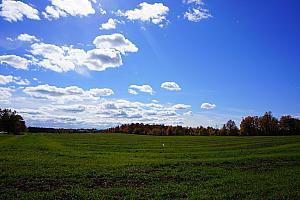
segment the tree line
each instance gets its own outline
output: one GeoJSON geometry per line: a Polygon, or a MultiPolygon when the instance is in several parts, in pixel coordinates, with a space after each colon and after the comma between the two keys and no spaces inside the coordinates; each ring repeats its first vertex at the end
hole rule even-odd
{"type": "Polygon", "coordinates": [[[208,136],[212,135],[219,136],[261,136],[294,135],[300,135],[300,120],[291,116],[282,116],[279,120],[273,116],[271,112],[267,112],[262,116],[249,116],[242,119],[239,129],[234,120],[230,120],[219,129],[218,128],[208,127],[206,128],[202,126],[196,128],[179,126],[154,125],[139,123],[125,124],[112,128],[107,129],[101,131],[104,133],[116,133],[137,134],[141,135],[174,136],[183,136],[187,135],[194,136],[208,136]]]}
{"type": "Polygon", "coordinates": [[[110,133],[123,133],[130,134],[149,135],[172,136],[172,135],[179,136],[189,135],[194,136],[208,136],[212,135],[219,136],[246,136],[291,135],[300,135],[300,120],[289,115],[283,116],[279,119],[273,116],[271,112],[267,112],[262,116],[249,116],[242,119],[239,128],[233,120],[229,120],[222,128],[205,127],[201,126],[195,128],[179,126],[171,126],[155,124],[147,124],[139,123],[125,124],[115,127],[103,130],[91,129],[73,129],[53,128],[31,127],[27,128],[24,120],[21,115],[17,114],[17,112],[10,109],[0,109],[0,132],[4,132],[10,134],[19,134],[26,131],[33,133],[110,133]]]}

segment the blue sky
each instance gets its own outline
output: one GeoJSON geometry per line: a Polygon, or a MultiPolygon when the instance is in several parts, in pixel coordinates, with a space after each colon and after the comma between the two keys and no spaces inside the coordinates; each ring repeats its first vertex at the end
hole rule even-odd
{"type": "Polygon", "coordinates": [[[287,114],[300,117],[300,2],[296,0],[282,1],[277,0],[255,1],[230,0],[223,2],[212,0],[141,1],[133,0],[88,0],[10,1],[6,0],[1,2],[0,21],[0,89],[1,93],[0,104],[2,108],[14,108],[26,118],[27,125],[53,127],[92,127],[99,128],[132,122],[178,124],[189,126],[220,126],[231,118],[238,123],[243,116],[260,115],[267,111],[272,111],[276,117],[287,114]]]}

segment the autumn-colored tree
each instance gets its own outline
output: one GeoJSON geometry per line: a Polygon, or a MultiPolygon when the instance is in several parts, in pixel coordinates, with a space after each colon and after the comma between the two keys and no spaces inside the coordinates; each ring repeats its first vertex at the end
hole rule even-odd
{"type": "Polygon", "coordinates": [[[202,126],[196,128],[179,126],[166,126],[162,124],[145,124],[141,123],[123,124],[123,125],[101,131],[107,133],[125,133],[129,134],[152,135],[181,135],[210,136],[221,135],[228,136],[226,135],[236,136],[240,135],[244,136],[267,135],[291,135],[300,134],[300,120],[289,116],[283,116],[279,121],[274,117],[273,117],[271,112],[267,112],[264,116],[260,117],[256,116],[249,116],[242,119],[239,130],[236,124],[233,120],[229,120],[221,129],[210,127],[206,128],[202,126]]]}
{"type": "Polygon", "coordinates": [[[247,117],[242,119],[240,126],[240,134],[244,136],[253,136],[258,135],[260,134],[259,119],[257,116],[251,117],[253,116],[249,116],[247,117]]]}
{"type": "Polygon", "coordinates": [[[274,117],[273,116],[271,112],[266,112],[263,116],[259,118],[259,125],[262,132],[262,134],[267,135],[277,135],[279,132],[279,124],[278,120],[274,117]]]}
{"type": "Polygon", "coordinates": [[[287,116],[283,116],[281,117],[279,122],[280,128],[281,133],[284,135],[290,135],[295,134],[299,135],[300,133],[300,120],[292,117],[289,115],[287,116]]]}
{"type": "Polygon", "coordinates": [[[166,132],[167,137],[168,136],[173,135],[172,127],[170,126],[168,126],[166,132]]]}

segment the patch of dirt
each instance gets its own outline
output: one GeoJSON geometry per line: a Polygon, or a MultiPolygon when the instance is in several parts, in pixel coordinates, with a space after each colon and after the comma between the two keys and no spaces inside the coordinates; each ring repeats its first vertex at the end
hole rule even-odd
{"type": "Polygon", "coordinates": [[[109,188],[113,187],[113,182],[108,181],[102,178],[97,177],[93,177],[91,178],[91,182],[88,186],[88,188],[95,188],[99,187],[104,188],[109,188]]]}
{"type": "Polygon", "coordinates": [[[168,193],[163,195],[163,199],[188,199],[188,195],[185,193],[180,193],[170,192],[168,193]]]}
{"type": "Polygon", "coordinates": [[[207,166],[211,167],[222,168],[228,170],[236,170],[249,171],[247,170],[263,172],[275,170],[278,168],[288,166],[295,166],[300,165],[300,161],[299,160],[279,159],[256,159],[254,160],[250,160],[231,162],[211,163],[193,163],[194,166],[207,166]]]}
{"type": "Polygon", "coordinates": [[[101,187],[102,188],[110,188],[118,186],[125,187],[143,188],[149,185],[149,181],[145,180],[138,179],[129,177],[123,177],[113,178],[110,180],[98,177],[92,177],[91,180],[91,184],[87,187],[92,188],[97,188],[101,187]]]}
{"type": "Polygon", "coordinates": [[[12,188],[27,192],[47,192],[70,187],[78,183],[77,181],[73,181],[64,179],[20,179],[11,184],[7,184],[3,187],[6,188],[12,188]]]}

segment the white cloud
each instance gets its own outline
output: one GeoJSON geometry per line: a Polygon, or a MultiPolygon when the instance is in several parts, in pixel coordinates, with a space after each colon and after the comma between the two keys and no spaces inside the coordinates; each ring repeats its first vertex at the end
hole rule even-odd
{"type": "Polygon", "coordinates": [[[23,89],[23,92],[30,96],[34,98],[45,99],[53,101],[62,102],[69,101],[73,101],[94,100],[98,100],[102,97],[109,96],[113,95],[114,93],[111,89],[105,88],[94,88],[89,90],[85,90],[79,87],[75,86],[71,86],[63,88],[47,85],[40,85],[32,87],[27,87],[23,89]]]}
{"type": "Polygon", "coordinates": [[[102,71],[108,68],[112,68],[121,66],[123,64],[120,52],[113,49],[93,49],[95,50],[88,51],[87,54],[87,58],[85,62],[84,62],[87,67],[91,70],[100,71],[102,71]]]}
{"type": "MultiPolygon", "coordinates": [[[[15,55],[4,55],[0,56],[0,64],[7,64],[19,69],[27,69],[28,65],[30,64],[61,73],[71,71],[75,71],[79,73],[85,72],[87,69],[97,71],[103,71],[109,68],[115,68],[123,65],[121,54],[125,54],[129,52],[137,52],[138,48],[121,34],[114,34],[110,35],[101,35],[96,37],[93,42],[96,48],[86,51],[82,49],[77,49],[72,46],[57,46],[57,45],[38,42],[31,44],[31,49],[29,49],[30,54],[24,54],[29,60],[15,55]]],[[[20,34],[17,39],[24,41],[38,41],[37,37],[26,34],[20,34]]]]}
{"type": "MultiPolygon", "coordinates": [[[[183,119],[184,114],[178,114],[171,105],[167,104],[167,105],[160,104],[146,103],[117,99],[108,100],[104,98],[99,99],[95,101],[89,101],[87,100],[74,102],[70,101],[68,105],[56,103],[51,100],[44,100],[37,98],[29,98],[26,96],[18,103],[15,97],[12,105],[19,112],[20,112],[25,119],[28,125],[59,127],[70,127],[74,128],[78,127],[95,128],[100,128],[114,126],[123,123],[160,123],[177,125],[180,124],[183,119]]],[[[54,94],[60,96],[56,98],[63,98],[60,93],[53,92],[54,94]]]]}
{"type": "Polygon", "coordinates": [[[150,4],[146,2],[144,2],[139,4],[139,8],[135,8],[134,10],[130,10],[124,11],[119,10],[117,13],[118,15],[128,17],[126,18],[133,21],[138,20],[143,22],[148,21],[149,21],[157,25],[163,25],[163,23],[167,22],[166,15],[168,14],[169,10],[169,8],[161,3],[158,3],[150,4]]]}
{"type": "Polygon", "coordinates": [[[137,95],[138,93],[136,90],[132,89],[129,88],[128,91],[130,94],[137,95]]]}
{"type": "Polygon", "coordinates": [[[209,11],[208,9],[204,8],[205,4],[204,4],[203,0],[183,0],[184,5],[185,4],[188,4],[189,6],[188,10],[184,13],[183,17],[188,20],[194,22],[198,22],[202,20],[211,18],[212,16],[209,11]]]}
{"type": "Polygon", "coordinates": [[[180,91],[181,89],[179,85],[177,83],[173,82],[165,82],[161,84],[161,88],[162,88],[172,91],[180,91]]]}
{"type": "Polygon", "coordinates": [[[113,95],[114,93],[111,89],[105,88],[93,88],[95,89],[91,89],[88,91],[90,95],[92,95],[94,97],[104,97],[113,95]]]}
{"type": "Polygon", "coordinates": [[[216,108],[216,105],[215,104],[207,103],[203,103],[201,106],[202,109],[207,109],[207,110],[216,108]]]}
{"type": "Polygon", "coordinates": [[[18,35],[17,39],[21,41],[28,42],[37,42],[40,40],[38,39],[34,36],[24,33],[19,35],[18,35]]]}
{"type": "Polygon", "coordinates": [[[5,85],[10,83],[14,83],[18,85],[29,85],[30,83],[30,81],[26,79],[22,79],[21,77],[17,77],[10,75],[6,76],[2,75],[0,75],[0,85],[5,85]]]}
{"type": "Polygon", "coordinates": [[[0,87],[0,95],[1,93],[0,98],[0,102],[5,103],[9,103],[9,101],[11,97],[14,90],[10,88],[2,87],[0,87]]]}
{"type": "Polygon", "coordinates": [[[139,93],[140,92],[148,93],[152,95],[154,93],[153,88],[149,85],[140,85],[142,86],[136,85],[130,85],[129,88],[128,92],[135,95],[139,93]]]}
{"type": "Polygon", "coordinates": [[[62,47],[60,47],[55,45],[42,43],[35,43],[31,45],[31,49],[30,52],[35,56],[39,56],[35,58],[39,59],[39,60],[36,64],[47,69],[49,69],[58,72],[65,72],[70,71],[75,69],[75,65],[70,59],[68,53],[69,52],[62,47]]]}
{"type": "Polygon", "coordinates": [[[13,55],[3,55],[1,56],[0,57],[0,64],[6,64],[11,66],[17,69],[27,69],[28,65],[29,65],[30,61],[26,59],[19,56],[13,55]]]}
{"type": "Polygon", "coordinates": [[[53,19],[57,19],[61,16],[64,17],[68,16],[66,15],[68,14],[58,8],[51,6],[47,6],[45,10],[46,11],[42,13],[45,18],[49,20],[52,20],[53,17],[53,19]]]}
{"type": "Polygon", "coordinates": [[[29,18],[27,19],[40,20],[39,15],[38,16],[39,12],[36,9],[20,1],[8,0],[2,0],[2,4],[0,4],[1,11],[0,12],[0,16],[2,16],[6,21],[13,22],[20,20],[22,21],[24,17],[25,17],[29,18]]]}
{"type": "Polygon", "coordinates": [[[188,19],[190,21],[194,22],[198,22],[204,19],[207,19],[212,17],[212,16],[207,9],[199,8],[192,8],[194,9],[189,9],[188,11],[184,13],[184,18],[188,19]]]}
{"type": "Polygon", "coordinates": [[[15,40],[10,37],[6,37],[6,41],[7,40],[11,42],[13,42],[15,40]]]}
{"type": "Polygon", "coordinates": [[[23,89],[24,93],[18,93],[9,88],[0,89],[1,94],[5,92],[5,97],[0,95],[1,106],[15,108],[25,118],[26,122],[29,126],[38,126],[76,128],[104,128],[126,123],[138,123],[176,125],[204,126],[221,124],[230,118],[235,119],[226,115],[222,116],[214,113],[200,114],[194,114],[188,110],[191,106],[184,104],[166,104],[150,101],[149,103],[111,98],[107,98],[104,96],[113,94],[112,90],[103,88],[89,89],[84,89],[75,86],[65,87],[58,87],[47,85],[40,85],[33,87],[27,87],[23,89]]]}
{"type": "Polygon", "coordinates": [[[185,116],[192,116],[193,114],[193,112],[191,111],[189,111],[182,114],[185,116]]]}
{"type": "Polygon", "coordinates": [[[52,70],[58,72],[66,72],[79,69],[86,66],[89,70],[102,71],[108,68],[114,68],[123,65],[121,53],[125,54],[127,52],[134,52],[138,51],[137,47],[131,42],[127,39],[121,34],[113,34],[111,35],[101,35],[95,38],[94,43],[97,48],[87,51],[81,49],[77,49],[70,47],[62,46],[62,47],[51,44],[39,43],[32,44],[30,52],[37,57],[38,61],[34,62],[38,65],[44,68],[52,70]]]}
{"type": "Polygon", "coordinates": [[[0,85],[5,85],[10,83],[13,82],[13,76],[8,76],[0,75],[0,85]]]}
{"type": "Polygon", "coordinates": [[[57,109],[55,110],[60,111],[68,113],[80,113],[85,111],[86,109],[86,107],[81,105],[72,105],[68,106],[56,106],[53,110],[57,109]]]}
{"type": "Polygon", "coordinates": [[[107,22],[102,24],[100,28],[100,30],[103,30],[116,29],[116,27],[119,22],[118,20],[110,18],[107,22]]]}
{"type": "Polygon", "coordinates": [[[102,49],[114,49],[124,54],[127,52],[137,52],[138,50],[138,48],[131,42],[127,39],[121,34],[113,34],[109,35],[102,35],[98,36],[94,39],[93,43],[97,48],[102,49]]]}
{"type": "Polygon", "coordinates": [[[175,104],[177,105],[173,105],[173,108],[176,110],[182,110],[187,109],[192,107],[190,105],[182,104],[175,104]]]}
{"type": "Polygon", "coordinates": [[[79,16],[81,17],[96,13],[92,6],[92,2],[95,3],[95,0],[51,0],[51,6],[47,6],[45,12],[42,14],[46,17],[44,18],[50,19],[52,18],[57,19],[60,17],[64,17],[69,15],[74,16],[79,16]]]}
{"type": "Polygon", "coordinates": [[[188,4],[192,4],[201,5],[205,4],[203,2],[203,0],[183,0],[183,3],[188,4]]]}
{"type": "Polygon", "coordinates": [[[107,14],[106,10],[104,10],[101,6],[100,9],[100,14],[105,15],[107,14]]]}

